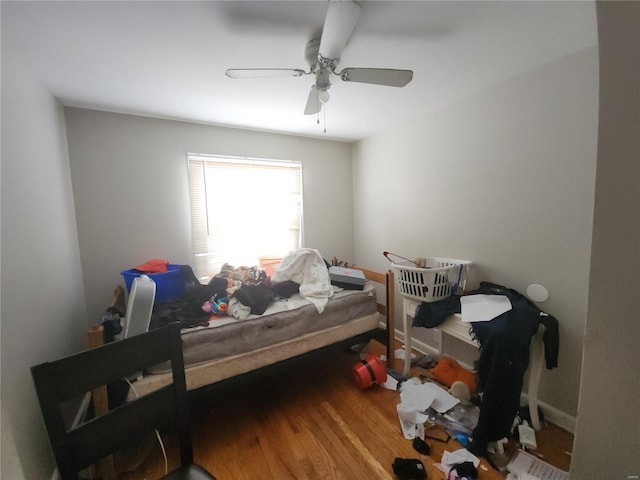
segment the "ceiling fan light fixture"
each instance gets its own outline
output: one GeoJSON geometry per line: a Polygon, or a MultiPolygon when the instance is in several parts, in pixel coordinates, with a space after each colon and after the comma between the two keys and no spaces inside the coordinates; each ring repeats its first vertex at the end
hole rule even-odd
{"type": "Polygon", "coordinates": [[[320,91],[318,94],[318,100],[321,102],[319,103],[325,104],[329,101],[330,97],[329,91],[325,90],[324,91],[320,91]]]}

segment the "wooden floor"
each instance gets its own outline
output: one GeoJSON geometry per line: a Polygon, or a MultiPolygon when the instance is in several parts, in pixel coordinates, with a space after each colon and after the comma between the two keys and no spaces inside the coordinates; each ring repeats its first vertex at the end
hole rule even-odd
{"type": "MultiPolygon", "coordinates": [[[[260,376],[234,382],[195,397],[191,414],[195,459],[220,480],[355,479],[397,479],[391,467],[395,458],[419,458],[425,466],[430,480],[442,480],[446,476],[432,465],[439,462],[444,450],[453,451],[461,447],[456,441],[440,442],[426,439],[432,448],[430,456],[420,455],[402,435],[396,411],[400,393],[377,386],[364,390],[356,388],[351,368],[360,360],[358,355],[343,348],[333,348],[322,353],[302,358],[260,376]]],[[[550,424],[537,432],[538,452],[547,462],[568,471],[573,440],[572,434],[550,424]]],[[[164,474],[164,462],[160,448],[155,441],[138,470],[120,476],[125,480],[158,478],[164,474]]],[[[483,459],[478,470],[480,480],[500,480],[505,476],[483,459]]],[[[169,455],[169,467],[177,465],[177,452],[171,438],[163,438],[169,455]]],[[[374,343],[368,348],[376,353],[383,353],[381,346],[374,343]]]]}

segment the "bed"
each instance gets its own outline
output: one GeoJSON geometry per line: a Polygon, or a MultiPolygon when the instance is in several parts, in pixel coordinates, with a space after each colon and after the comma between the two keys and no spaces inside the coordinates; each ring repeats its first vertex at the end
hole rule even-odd
{"type": "MultiPolygon", "coordinates": [[[[305,282],[301,282],[300,292],[285,301],[274,301],[263,314],[250,316],[242,320],[225,316],[209,321],[209,325],[182,329],[183,349],[187,387],[190,392],[291,359],[325,347],[343,342],[347,345],[362,343],[374,338],[387,344],[388,367],[393,368],[392,339],[395,328],[394,317],[394,280],[392,271],[380,272],[354,266],[363,273],[367,280],[362,290],[345,290],[333,292],[321,309],[316,300],[301,296],[305,282]]],[[[170,382],[170,373],[160,365],[136,381],[135,389],[138,396],[170,382]]]]}

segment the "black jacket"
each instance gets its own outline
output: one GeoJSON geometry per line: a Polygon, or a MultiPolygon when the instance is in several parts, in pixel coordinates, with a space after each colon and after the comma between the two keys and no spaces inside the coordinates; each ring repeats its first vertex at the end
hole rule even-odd
{"type": "MultiPolygon", "coordinates": [[[[471,323],[471,332],[480,345],[480,356],[476,364],[479,388],[483,393],[478,423],[472,434],[473,441],[469,448],[475,455],[485,455],[488,442],[498,440],[508,435],[520,405],[520,395],[522,390],[524,375],[528,367],[531,340],[538,330],[541,323],[546,327],[543,336],[546,366],[548,370],[558,366],[559,336],[558,320],[540,309],[527,298],[515,290],[489,282],[482,282],[479,288],[468,294],[503,295],[508,297],[512,305],[512,309],[489,321],[471,323]]],[[[413,324],[415,326],[435,327],[441,323],[450,315],[461,311],[460,297],[453,296],[438,302],[421,304],[417,309],[413,324]]]]}

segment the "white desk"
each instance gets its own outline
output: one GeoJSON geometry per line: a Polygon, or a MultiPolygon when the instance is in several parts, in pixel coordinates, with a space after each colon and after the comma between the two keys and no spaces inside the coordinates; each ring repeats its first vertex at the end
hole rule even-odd
{"type": "MultiPolygon", "coordinates": [[[[545,327],[541,324],[531,343],[531,353],[529,367],[528,398],[531,421],[531,426],[536,430],[540,430],[540,422],[538,414],[538,387],[544,363],[544,346],[542,338],[545,327]]],[[[421,302],[403,296],[403,324],[405,356],[403,374],[406,378],[410,375],[412,335],[411,335],[412,321],[417,308],[421,302]]],[[[449,335],[478,348],[478,344],[470,334],[470,324],[462,322],[460,313],[449,316],[441,325],[433,329],[441,335],[449,335]]],[[[439,341],[438,354],[443,356],[443,342],[439,341]]]]}

